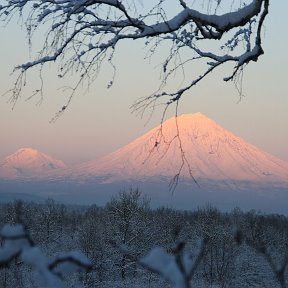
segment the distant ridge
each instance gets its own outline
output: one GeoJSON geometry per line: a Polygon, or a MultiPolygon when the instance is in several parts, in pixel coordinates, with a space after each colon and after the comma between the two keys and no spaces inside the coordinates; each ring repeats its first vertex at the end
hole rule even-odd
{"type": "Polygon", "coordinates": [[[66,166],[63,161],[55,159],[35,149],[29,148],[20,148],[16,152],[0,161],[0,178],[10,179],[14,179],[37,178],[44,176],[46,173],[59,168],[65,168],[66,166]]]}

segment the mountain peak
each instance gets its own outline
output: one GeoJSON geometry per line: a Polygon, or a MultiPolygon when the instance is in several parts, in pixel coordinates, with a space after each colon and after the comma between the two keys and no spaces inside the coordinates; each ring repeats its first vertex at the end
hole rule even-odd
{"type": "Polygon", "coordinates": [[[55,159],[35,149],[28,147],[18,149],[15,153],[8,156],[1,161],[0,162],[0,178],[3,177],[9,178],[18,177],[27,177],[39,175],[43,174],[45,172],[53,170],[58,168],[62,168],[66,167],[63,161],[55,159]]]}
{"type": "Polygon", "coordinates": [[[21,148],[17,150],[16,151],[14,154],[19,155],[24,155],[32,157],[34,157],[40,154],[41,153],[37,150],[29,147],[24,147],[26,148],[21,148]]]}
{"type": "Polygon", "coordinates": [[[208,179],[220,181],[225,180],[268,182],[288,180],[287,164],[280,160],[264,152],[228,131],[209,118],[199,112],[191,114],[186,114],[171,118],[127,145],[112,153],[99,159],[80,165],[80,171],[85,171],[89,174],[98,175],[111,175],[116,179],[127,179],[138,178],[145,179],[148,177],[174,177],[181,169],[181,176],[189,178],[191,174],[197,179],[208,179]]]}
{"type": "Polygon", "coordinates": [[[167,120],[168,121],[170,121],[176,118],[180,122],[185,122],[202,121],[210,121],[215,122],[200,112],[194,112],[196,113],[182,114],[175,117],[173,117],[167,120]]]}
{"type": "MultiPolygon", "coordinates": [[[[205,135],[209,134],[210,135],[217,133],[224,134],[220,136],[222,136],[226,134],[224,129],[220,126],[213,120],[209,118],[203,114],[199,112],[195,113],[178,115],[177,117],[172,117],[164,122],[161,127],[162,134],[168,136],[168,134],[172,140],[178,133],[181,136],[186,136],[190,134],[205,135]]],[[[156,130],[160,128],[158,127],[156,130]]]]}
{"type": "Polygon", "coordinates": [[[164,122],[163,125],[165,122],[167,126],[169,122],[175,122],[176,118],[177,119],[177,123],[181,126],[190,125],[194,123],[201,124],[201,125],[205,124],[206,125],[211,124],[209,125],[214,125],[216,124],[215,121],[214,121],[200,112],[195,112],[197,113],[184,114],[173,117],[164,122]]]}
{"type": "Polygon", "coordinates": [[[200,112],[194,112],[196,113],[182,114],[178,116],[179,119],[184,118],[182,119],[186,118],[197,119],[199,118],[200,120],[201,118],[204,119],[206,118],[207,119],[209,118],[200,112]]]}
{"type": "Polygon", "coordinates": [[[6,161],[10,162],[12,161],[13,162],[21,165],[28,162],[34,162],[40,160],[38,159],[50,158],[50,156],[44,154],[35,149],[28,147],[24,147],[26,148],[21,148],[17,150],[11,155],[5,158],[6,161]]]}

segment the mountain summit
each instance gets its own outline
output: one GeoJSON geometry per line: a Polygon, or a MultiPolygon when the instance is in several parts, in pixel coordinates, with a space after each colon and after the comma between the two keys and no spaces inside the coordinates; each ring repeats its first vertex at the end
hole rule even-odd
{"type": "Polygon", "coordinates": [[[268,154],[229,132],[207,117],[200,113],[194,113],[180,116],[169,119],[159,126],[150,131],[124,147],[102,158],[79,165],[78,170],[73,177],[78,177],[81,175],[86,177],[101,176],[109,182],[125,180],[141,179],[165,177],[174,177],[181,169],[181,175],[190,179],[190,171],[195,179],[224,180],[228,180],[262,182],[288,182],[288,168],[287,163],[273,156],[268,154]]]}
{"type": "Polygon", "coordinates": [[[31,177],[36,178],[42,176],[47,172],[55,169],[67,167],[66,166],[63,161],[55,159],[43,153],[31,148],[21,148],[11,155],[3,159],[0,163],[0,178],[12,179],[17,178],[27,178],[31,177]]]}

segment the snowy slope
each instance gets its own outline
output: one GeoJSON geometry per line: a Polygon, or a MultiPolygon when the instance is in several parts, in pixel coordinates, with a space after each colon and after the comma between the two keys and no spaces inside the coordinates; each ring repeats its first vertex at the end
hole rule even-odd
{"type": "MultiPolygon", "coordinates": [[[[219,126],[212,120],[199,113],[185,115],[179,116],[176,121],[174,117],[163,123],[162,128],[157,127],[124,147],[102,158],[79,165],[77,170],[72,172],[73,178],[90,177],[101,177],[109,182],[133,179],[145,179],[151,177],[171,177],[178,173],[182,165],[183,155],[190,165],[192,175],[197,179],[223,180],[227,179],[239,181],[274,182],[288,182],[288,167],[287,163],[262,151],[256,147],[248,143],[219,126]],[[182,148],[181,153],[180,144],[182,148]]],[[[185,177],[190,177],[188,165],[185,162],[181,174],[185,177]]]]}
{"type": "Polygon", "coordinates": [[[0,179],[17,179],[34,178],[38,178],[44,177],[47,172],[61,168],[67,167],[66,166],[63,161],[55,159],[43,153],[31,148],[21,148],[11,155],[7,157],[0,161],[0,179]]]}

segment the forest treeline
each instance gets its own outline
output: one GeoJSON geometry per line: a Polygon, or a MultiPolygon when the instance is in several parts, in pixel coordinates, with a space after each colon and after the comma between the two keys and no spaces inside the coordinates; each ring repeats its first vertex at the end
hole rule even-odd
{"type": "MultiPolygon", "coordinates": [[[[181,211],[168,208],[151,209],[149,201],[138,189],[131,189],[115,195],[103,208],[96,205],[86,206],[72,206],[60,204],[49,198],[45,203],[22,202],[0,203],[0,228],[7,224],[23,223],[34,242],[48,257],[72,250],[81,250],[90,260],[92,265],[89,271],[68,275],[64,280],[66,287],[78,287],[76,283],[81,283],[85,287],[171,287],[162,276],[143,266],[139,260],[155,247],[162,247],[170,255],[185,254],[198,261],[190,281],[191,287],[288,287],[288,217],[281,215],[266,215],[256,211],[244,212],[237,208],[228,213],[224,213],[210,206],[203,207],[193,211],[181,211]]],[[[19,258],[16,258],[7,265],[2,265],[0,271],[0,288],[41,287],[34,271],[19,258]]],[[[1,239],[0,246],[5,242],[1,239]]]]}

